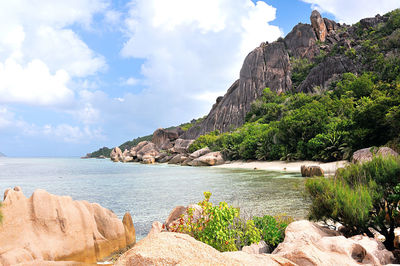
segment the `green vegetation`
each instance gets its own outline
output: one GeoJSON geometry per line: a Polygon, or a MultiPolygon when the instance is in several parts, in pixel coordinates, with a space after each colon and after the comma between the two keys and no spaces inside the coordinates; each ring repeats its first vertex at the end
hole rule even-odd
{"type": "Polygon", "coordinates": [[[210,245],[220,251],[236,251],[247,245],[258,242],[263,238],[272,248],[284,240],[284,231],[287,226],[292,220],[290,217],[282,216],[275,218],[271,216],[257,217],[253,219],[247,220],[240,217],[240,209],[230,206],[225,202],[220,202],[217,206],[213,206],[209,200],[211,196],[211,192],[204,192],[205,199],[198,203],[202,209],[202,215],[195,215],[195,209],[188,209],[186,218],[182,215],[178,223],[170,231],[185,233],[191,235],[196,239],[210,245]]]}
{"type": "Polygon", "coordinates": [[[96,151],[89,154],[88,153],[88,157],[93,158],[99,158],[101,156],[108,157],[106,158],[110,157],[110,155],[111,151],[113,150],[107,147],[103,147],[96,151]]]}
{"type": "Polygon", "coordinates": [[[312,61],[311,63],[307,58],[295,58],[293,57],[289,59],[291,64],[292,70],[292,74],[291,81],[292,79],[293,88],[297,88],[305,79],[311,70],[315,65],[312,61]]]}
{"type": "Polygon", "coordinates": [[[279,215],[274,217],[272,216],[266,215],[262,217],[253,217],[254,222],[257,228],[261,230],[263,239],[273,250],[279,243],[283,242],[285,235],[285,230],[288,225],[293,222],[293,218],[285,215],[279,215]]]}
{"type": "Polygon", "coordinates": [[[310,207],[309,218],[313,220],[321,220],[325,221],[329,219],[335,222],[338,222],[345,226],[349,235],[364,234],[373,237],[373,235],[369,228],[373,228],[387,238],[384,243],[387,249],[393,250],[394,238],[394,229],[400,225],[400,215],[398,210],[400,198],[400,158],[388,157],[389,158],[376,157],[370,162],[366,162],[363,164],[352,164],[344,169],[339,169],[335,178],[327,179],[322,177],[318,178],[308,179],[306,183],[306,190],[312,203],[310,207]]]}

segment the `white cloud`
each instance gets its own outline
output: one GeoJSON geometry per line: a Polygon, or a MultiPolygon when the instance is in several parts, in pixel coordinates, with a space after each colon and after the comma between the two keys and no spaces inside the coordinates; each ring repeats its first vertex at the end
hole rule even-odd
{"type": "Polygon", "coordinates": [[[131,2],[129,16],[126,22],[128,39],[121,52],[123,56],[145,59],[141,72],[146,89],[138,95],[125,95],[125,104],[129,105],[135,114],[166,124],[171,120],[186,119],[205,114],[215,100],[214,95],[223,95],[228,88],[239,75],[240,68],[246,55],[264,41],[273,41],[282,35],[282,31],[277,27],[269,24],[275,17],[275,8],[261,1],[255,4],[250,0],[174,0],[170,1],[158,0],[136,0],[131,2]]]}
{"type": "Polygon", "coordinates": [[[121,79],[121,85],[130,86],[134,86],[138,84],[139,82],[139,80],[133,77],[130,77],[126,79],[121,79]]]}
{"type": "Polygon", "coordinates": [[[78,143],[83,142],[87,142],[98,139],[105,139],[100,129],[91,129],[88,125],[83,128],[77,126],[73,126],[66,124],[61,124],[56,126],[48,125],[43,126],[41,130],[42,133],[50,137],[61,139],[66,142],[78,143]]]}
{"type": "Polygon", "coordinates": [[[70,79],[92,75],[106,68],[105,58],[93,52],[80,38],[77,34],[67,27],[77,24],[89,29],[94,14],[105,10],[109,4],[104,0],[40,0],[36,1],[24,0],[14,0],[10,1],[0,1],[0,74],[4,80],[0,80],[0,102],[11,102],[35,105],[51,106],[68,102],[73,96],[72,90],[68,88],[70,79]]]}
{"type": "Polygon", "coordinates": [[[351,24],[359,21],[360,19],[368,17],[372,17],[378,14],[382,15],[392,10],[400,7],[400,3],[399,0],[382,0],[378,1],[374,0],[302,0],[305,2],[312,4],[312,8],[316,8],[322,12],[327,12],[333,14],[339,21],[351,24]]]}
{"type": "Polygon", "coordinates": [[[74,93],[65,86],[70,78],[68,74],[65,70],[59,70],[53,76],[50,72],[46,64],[39,60],[34,60],[31,62],[24,68],[13,59],[7,59],[4,64],[0,62],[0,102],[5,103],[10,103],[15,102],[32,104],[33,105],[54,105],[63,103],[72,100],[74,93]]]}

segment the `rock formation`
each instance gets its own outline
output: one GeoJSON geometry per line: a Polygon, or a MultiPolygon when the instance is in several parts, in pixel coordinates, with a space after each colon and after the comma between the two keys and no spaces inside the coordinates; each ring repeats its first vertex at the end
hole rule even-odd
{"type": "MultiPolygon", "coordinates": [[[[351,47],[351,40],[355,38],[355,28],[339,24],[331,20],[321,17],[318,11],[314,10],[310,18],[311,24],[298,24],[293,29],[284,39],[281,38],[272,43],[264,43],[252,51],[246,58],[241,69],[239,79],[234,82],[223,97],[218,97],[210,112],[203,121],[197,124],[184,133],[182,138],[195,139],[199,136],[215,130],[222,132],[230,131],[244,124],[246,114],[251,108],[251,104],[263,94],[263,90],[267,87],[278,94],[284,92],[314,92],[319,89],[328,89],[330,84],[345,72],[357,73],[361,68],[358,62],[343,55],[329,56],[319,62],[316,57],[323,52],[328,54],[337,46],[351,47]],[[303,81],[297,87],[293,87],[291,78],[293,67],[290,59],[305,59],[314,64],[312,69],[303,81]]],[[[373,19],[362,20],[365,25],[376,24],[383,20],[383,16],[373,19]]]]}
{"type": "Polygon", "coordinates": [[[210,112],[204,120],[197,126],[191,128],[183,134],[183,138],[194,139],[203,134],[216,130],[223,132],[231,130],[243,124],[246,113],[250,110],[251,103],[262,95],[264,88],[269,87],[278,93],[291,91],[290,67],[289,56],[283,41],[269,44],[264,44],[252,51],[246,58],[240,72],[240,78],[230,87],[225,95],[214,104],[210,112]]]}
{"type": "Polygon", "coordinates": [[[324,228],[308,221],[303,221],[292,222],[286,229],[284,242],[278,245],[272,254],[278,255],[287,259],[299,265],[382,265],[389,264],[394,262],[394,258],[393,254],[385,249],[382,243],[374,239],[363,236],[355,236],[351,238],[346,238],[335,231],[324,228]]]}
{"type": "Polygon", "coordinates": [[[390,148],[386,147],[382,147],[378,148],[370,147],[371,148],[366,148],[358,150],[353,153],[352,160],[353,163],[361,163],[372,160],[374,156],[380,156],[385,157],[389,155],[394,156],[398,156],[399,154],[390,148]]]}
{"type": "Polygon", "coordinates": [[[295,264],[286,259],[280,257],[276,255],[266,254],[250,254],[241,251],[235,252],[220,252],[208,245],[196,240],[190,236],[185,234],[166,232],[157,232],[160,228],[155,223],[152,231],[148,236],[140,241],[131,249],[122,255],[115,264],[116,266],[129,265],[219,265],[272,265],[284,265],[289,266],[295,264]]]}
{"type": "Polygon", "coordinates": [[[324,176],[324,172],[322,168],[318,166],[310,166],[302,165],[301,168],[301,175],[304,177],[322,176],[324,176]]]}
{"type": "Polygon", "coordinates": [[[2,211],[4,218],[0,228],[0,265],[14,265],[20,263],[25,263],[33,265],[45,265],[53,261],[71,261],[93,263],[136,242],[134,226],[130,215],[126,213],[122,221],[111,211],[102,207],[98,204],[84,201],[74,201],[70,197],[53,195],[43,190],[36,190],[30,198],[26,198],[19,187],[5,191],[2,211]]]}

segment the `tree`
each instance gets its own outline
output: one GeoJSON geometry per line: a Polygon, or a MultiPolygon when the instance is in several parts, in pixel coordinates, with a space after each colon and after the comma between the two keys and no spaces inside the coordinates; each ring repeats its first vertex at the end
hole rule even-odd
{"type": "Polygon", "coordinates": [[[306,190],[307,194],[311,200],[311,204],[309,214],[309,219],[316,220],[330,220],[340,223],[346,227],[349,235],[364,234],[373,237],[372,231],[368,228],[373,228],[385,237],[384,245],[389,250],[394,250],[394,229],[400,225],[400,216],[398,210],[400,198],[400,157],[374,157],[372,161],[361,164],[352,164],[343,169],[339,169],[335,177],[331,179],[327,179],[322,177],[318,178],[308,179],[306,183],[306,190]]]}

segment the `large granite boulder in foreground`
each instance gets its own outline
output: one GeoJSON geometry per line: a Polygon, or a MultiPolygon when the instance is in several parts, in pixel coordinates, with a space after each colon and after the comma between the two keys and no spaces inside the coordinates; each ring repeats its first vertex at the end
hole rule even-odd
{"type": "Polygon", "coordinates": [[[27,263],[27,265],[52,265],[49,261],[72,261],[90,263],[94,263],[99,260],[136,242],[135,231],[130,215],[126,214],[123,222],[111,211],[102,207],[98,204],[85,201],[75,201],[70,197],[53,195],[43,190],[36,190],[30,198],[25,197],[19,187],[5,192],[2,210],[4,218],[0,228],[0,265],[15,265],[19,263],[27,263]]]}
{"type": "Polygon", "coordinates": [[[283,243],[279,244],[273,253],[289,260],[299,265],[381,265],[393,263],[394,259],[393,254],[385,249],[382,243],[374,239],[363,236],[355,236],[351,238],[346,238],[335,231],[324,228],[308,221],[303,220],[291,223],[287,228],[285,232],[285,238],[283,243]]]}
{"type": "Polygon", "coordinates": [[[250,254],[243,252],[220,252],[208,245],[196,240],[190,236],[185,234],[166,232],[156,232],[153,227],[152,233],[140,241],[131,249],[122,255],[115,264],[116,266],[129,265],[206,265],[272,265],[287,265],[285,266],[296,265],[288,260],[275,255],[267,254],[250,254]]]}

